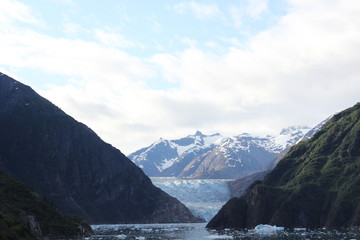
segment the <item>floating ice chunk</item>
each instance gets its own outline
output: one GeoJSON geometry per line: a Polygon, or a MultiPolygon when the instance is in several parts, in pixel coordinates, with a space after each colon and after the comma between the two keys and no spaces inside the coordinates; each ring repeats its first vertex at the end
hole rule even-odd
{"type": "Polygon", "coordinates": [[[306,231],[306,228],[294,228],[294,231],[306,231]]]}
{"type": "Polygon", "coordinates": [[[145,240],[145,237],[139,236],[141,237],[137,237],[134,239],[139,240],[145,240]]]}
{"type": "Polygon", "coordinates": [[[122,235],[118,235],[114,238],[119,239],[126,239],[126,235],[120,234],[122,235]]]}
{"type": "Polygon", "coordinates": [[[260,224],[255,227],[254,231],[259,234],[272,234],[277,232],[278,231],[283,231],[284,229],[283,227],[271,226],[273,225],[260,224]]]}
{"type": "Polygon", "coordinates": [[[208,236],[207,237],[207,238],[212,239],[233,239],[233,236],[225,235],[210,235],[208,236]]]}
{"type": "Polygon", "coordinates": [[[162,230],[165,230],[163,231],[170,232],[180,230],[177,228],[167,228],[162,230]]]}

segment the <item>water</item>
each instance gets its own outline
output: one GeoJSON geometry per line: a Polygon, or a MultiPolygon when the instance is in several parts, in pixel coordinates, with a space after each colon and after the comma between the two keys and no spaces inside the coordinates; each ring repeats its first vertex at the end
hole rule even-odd
{"type": "Polygon", "coordinates": [[[189,179],[167,178],[151,178],[153,184],[177,199],[187,206],[194,215],[202,218],[209,221],[231,197],[229,186],[229,180],[211,179],[189,179]]]}
{"type": "Polygon", "coordinates": [[[309,231],[302,229],[290,232],[285,231],[263,232],[257,232],[254,230],[240,231],[230,230],[230,229],[221,231],[209,230],[205,229],[205,223],[195,224],[190,224],[129,224],[107,225],[93,225],[92,228],[94,229],[95,235],[86,239],[91,240],[117,240],[121,239],[132,240],[190,240],[229,239],[254,240],[320,240],[324,239],[329,240],[360,240],[360,230],[346,231],[327,231],[325,230],[309,231]]]}

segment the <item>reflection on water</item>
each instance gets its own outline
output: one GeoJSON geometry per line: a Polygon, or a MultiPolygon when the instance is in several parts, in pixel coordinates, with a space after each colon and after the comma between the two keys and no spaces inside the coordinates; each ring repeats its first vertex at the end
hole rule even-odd
{"type": "Polygon", "coordinates": [[[108,225],[93,225],[92,227],[96,235],[86,239],[93,240],[114,240],[125,239],[148,240],[173,240],[177,239],[194,240],[225,239],[259,240],[313,240],[317,239],[336,240],[360,240],[360,231],[327,231],[323,230],[313,231],[307,231],[303,229],[298,229],[295,231],[290,232],[284,231],[278,231],[270,233],[258,233],[253,230],[243,231],[226,230],[220,231],[207,230],[204,223],[198,224],[130,224],[108,225]]]}

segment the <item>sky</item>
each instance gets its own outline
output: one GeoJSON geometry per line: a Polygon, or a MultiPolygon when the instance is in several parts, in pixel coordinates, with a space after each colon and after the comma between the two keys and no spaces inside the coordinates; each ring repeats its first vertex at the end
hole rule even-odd
{"type": "Polygon", "coordinates": [[[127,154],[146,146],[160,138],[174,139],[192,134],[199,130],[206,134],[220,133],[225,136],[234,136],[245,132],[259,136],[278,134],[282,128],[295,125],[304,125],[312,127],[328,117],[357,103],[360,99],[360,0],[206,0],[198,1],[174,0],[168,1],[150,0],[103,0],[0,0],[0,71],[31,87],[79,121],[89,126],[104,140],[127,154]]]}

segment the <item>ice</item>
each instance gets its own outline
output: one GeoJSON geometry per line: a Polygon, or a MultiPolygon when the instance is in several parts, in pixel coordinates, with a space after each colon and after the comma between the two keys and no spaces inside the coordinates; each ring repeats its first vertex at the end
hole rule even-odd
{"type": "Polygon", "coordinates": [[[127,236],[122,234],[121,235],[117,235],[116,238],[117,239],[126,239],[127,236]]]}
{"type": "Polygon", "coordinates": [[[206,237],[209,239],[233,239],[233,236],[223,235],[210,235],[206,237]]]}
{"type": "Polygon", "coordinates": [[[347,231],[320,229],[315,230],[301,229],[296,229],[299,231],[287,231],[280,227],[268,225],[260,225],[255,228],[258,230],[236,230],[232,229],[216,230],[205,229],[206,223],[180,223],[178,224],[123,224],[101,225],[92,225],[95,234],[86,240],[98,240],[133,239],[172,240],[201,240],[222,239],[273,240],[282,239],[280,240],[331,239],[354,240],[359,239],[360,233],[360,229],[347,230],[347,231]]]}
{"type": "Polygon", "coordinates": [[[294,228],[294,231],[305,231],[307,229],[305,228],[294,228]]]}
{"type": "Polygon", "coordinates": [[[257,225],[254,229],[255,233],[266,235],[268,235],[276,233],[278,231],[284,231],[284,229],[283,227],[279,227],[265,224],[259,224],[261,225],[257,225]]]}
{"type": "Polygon", "coordinates": [[[165,178],[151,178],[153,184],[169,194],[173,196],[179,200],[184,204],[191,210],[194,215],[201,217],[208,221],[210,220],[231,197],[231,194],[229,188],[229,180],[194,179],[190,180],[189,179],[165,178]]]}

